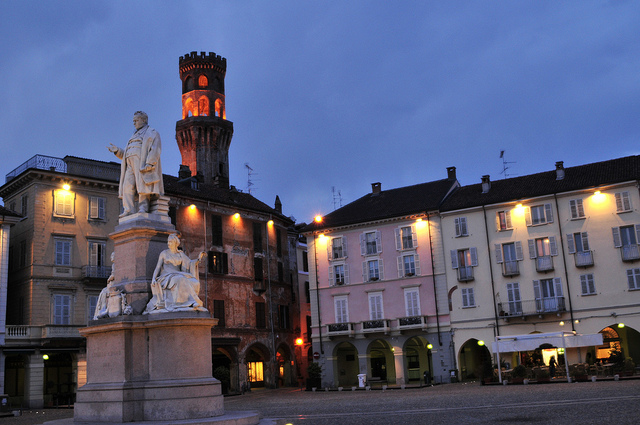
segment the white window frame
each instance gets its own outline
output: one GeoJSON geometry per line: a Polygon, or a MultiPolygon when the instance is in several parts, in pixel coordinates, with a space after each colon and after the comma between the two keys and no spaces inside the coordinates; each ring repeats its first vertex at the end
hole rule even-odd
{"type": "Polygon", "coordinates": [[[90,266],[103,267],[106,265],[106,242],[101,240],[88,240],[88,258],[90,266]]]}
{"type": "Polygon", "coordinates": [[[502,210],[496,212],[496,223],[497,231],[504,231],[511,230],[513,229],[512,225],[511,216],[511,210],[502,210]],[[504,217],[504,228],[502,224],[501,213],[504,217]]]}
{"type": "Polygon", "coordinates": [[[89,196],[89,219],[96,220],[106,220],[106,198],[97,196],[89,196]]]}
{"type": "Polygon", "coordinates": [[[569,201],[571,219],[575,220],[578,219],[584,219],[585,217],[584,207],[583,204],[583,200],[579,198],[580,199],[573,199],[569,201]]]}
{"type": "Polygon", "coordinates": [[[630,291],[640,290],[640,268],[633,268],[627,270],[628,287],[630,291]]]}
{"type": "Polygon", "coordinates": [[[462,304],[462,308],[472,308],[476,307],[475,300],[474,292],[473,288],[462,288],[461,290],[462,304]]]}
{"type": "Polygon", "coordinates": [[[401,226],[395,229],[396,246],[396,250],[400,251],[414,249],[418,247],[417,238],[417,234],[416,227],[413,223],[412,225],[401,226]],[[407,235],[407,229],[409,229],[410,235],[407,235]]]}
{"type": "Polygon", "coordinates": [[[340,286],[345,285],[349,283],[349,269],[348,264],[344,263],[337,264],[333,264],[328,268],[329,276],[329,286],[340,286]],[[341,275],[344,280],[340,283],[336,278],[337,274],[336,273],[336,268],[340,268],[338,267],[342,267],[342,271],[341,275]]]}
{"type": "Polygon", "coordinates": [[[406,317],[412,317],[421,316],[420,300],[418,287],[413,287],[411,288],[405,288],[404,291],[405,307],[406,317]]]}
{"type": "Polygon", "coordinates": [[[549,256],[557,256],[558,254],[557,244],[555,236],[547,236],[549,237],[544,237],[533,239],[529,239],[528,242],[530,257],[530,259],[534,259],[540,257],[547,255],[540,255],[538,248],[538,241],[548,240],[549,248],[549,256]]]}
{"type": "Polygon", "coordinates": [[[334,296],[334,315],[336,324],[345,323],[349,323],[348,297],[345,294],[340,296],[334,296]]]}
{"type": "Polygon", "coordinates": [[[420,275],[420,262],[419,257],[417,253],[413,253],[409,254],[404,254],[397,257],[398,275],[399,278],[418,276],[420,275]],[[413,257],[414,274],[407,273],[405,266],[405,257],[413,257]]]}
{"type": "Polygon", "coordinates": [[[467,218],[465,217],[457,217],[454,219],[455,235],[457,237],[464,237],[469,235],[468,231],[467,218]]]}
{"type": "Polygon", "coordinates": [[[614,248],[620,248],[623,246],[639,245],[640,241],[640,224],[633,224],[629,225],[621,226],[617,227],[613,227],[612,229],[614,244],[614,248]],[[635,242],[630,243],[625,245],[623,242],[622,237],[623,234],[622,229],[626,228],[632,228],[635,232],[635,242]]]}
{"type": "Polygon", "coordinates": [[[566,234],[567,242],[567,249],[570,254],[574,254],[577,252],[586,252],[590,251],[588,239],[588,232],[576,232],[572,234],[566,234]],[[580,239],[580,243],[582,250],[578,250],[576,240],[580,239]]]}
{"type": "Polygon", "coordinates": [[[91,295],[87,295],[86,299],[87,311],[87,323],[92,320],[95,314],[95,310],[98,301],[99,295],[89,294],[91,295]]]}
{"type": "Polygon", "coordinates": [[[553,223],[553,209],[551,203],[529,206],[525,208],[525,222],[528,227],[533,226],[543,225],[553,223]],[[531,211],[540,211],[535,213],[531,211]]]}
{"type": "Polygon", "coordinates": [[[381,253],[382,249],[381,236],[380,231],[370,231],[364,232],[360,234],[361,252],[361,256],[377,255],[381,253]],[[369,252],[369,243],[372,241],[368,241],[368,235],[373,235],[373,241],[375,244],[375,252],[369,252]]]}
{"type": "Polygon", "coordinates": [[[343,260],[343,259],[347,258],[347,240],[346,236],[337,236],[331,238],[327,248],[328,248],[328,257],[329,261],[343,260]],[[334,245],[339,240],[341,245],[342,256],[334,257],[335,248],[334,245]]]}
{"type": "Polygon", "coordinates": [[[57,266],[71,266],[73,260],[72,256],[73,246],[73,238],[68,238],[54,237],[54,264],[57,266]]]}
{"type": "Polygon", "coordinates": [[[585,274],[581,275],[580,274],[581,290],[581,296],[593,295],[597,294],[596,293],[595,286],[594,277],[592,273],[585,274]]]}
{"type": "Polygon", "coordinates": [[[378,258],[369,258],[363,262],[363,281],[366,282],[384,280],[384,268],[382,259],[378,258]],[[374,262],[378,263],[376,269],[378,276],[372,276],[370,264],[374,262]]]}
{"type": "Polygon", "coordinates": [[[53,293],[51,303],[52,310],[51,315],[51,323],[57,325],[70,325],[72,321],[72,314],[73,300],[74,296],[72,294],[64,293],[53,293]]]}
{"type": "Polygon", "coordinates": [[[632,211],[632,206],[631,199],[629,191],[625,191],[621,192],[615,192],[616,212],[621,213],[628,212],[632,211]]]}
{"type": "Polygon", "coordinates": [[[368,292],[369,310],[369,314],[370,320],[384,320],[383,294],[381,290],[376,292],[368,292]]]}
{"type": "Polygon", "coordinates": [[[60,189],[54,191],[54,216],[68,218],[73,218],[75,215],[75,200],[76,196],[74,192],[72,192],[60,189]]]}

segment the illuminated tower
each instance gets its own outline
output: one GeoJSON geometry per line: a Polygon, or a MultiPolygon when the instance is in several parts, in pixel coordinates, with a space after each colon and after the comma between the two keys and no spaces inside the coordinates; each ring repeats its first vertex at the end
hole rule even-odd
{"type": "Polygon", "coordinates": [[[182,119],[176,123],[176,138],[182,157],[182,164],[189,166],[192,175],[200,175],[205,183],[210,183],[222,188],[229,188],[229,169],[228,152],[233,132],[233,123],[226,120],[224,79],[226,72],[226,59],[214,53],[193,52],[179,58],[179,70],[182,83],[182,119]]]}

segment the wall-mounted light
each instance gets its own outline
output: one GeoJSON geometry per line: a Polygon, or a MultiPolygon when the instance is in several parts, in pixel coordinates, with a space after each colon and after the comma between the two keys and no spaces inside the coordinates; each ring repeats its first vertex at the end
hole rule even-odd
{"type": "Polygon", "coordinates": [[[271,227],[274,225],[274,221],[273,220],[269,220],[267,223],[268,226],[271,227]]]}
{"type": "Polygon", "coordinates": [[[237,220],[240,219],[240,215],[239,213],[235,213],[233,216],[233,218],[237,220]]]}
{"type": "Polygon", "coordinates": [[[485,344],[486,343],[482,340],[479,340],[477,343],[478,346],[484,346],[485,344]]]}
{"type": "Polygon", "coordinates": [[[314,217],[314,221],[317,223],[321,223],[323,221],[323,217],[321,215],[317,215],[314,217]]]}
{"type": "Polygon", "coordinates": [[[63,187],[64,190],[69,191],[71,187],[70,184],[66,183],[64,183],[62,187],[63,187]]]}
{"type": "Polygon", "coordinates": [[[46,354],[45,354],[42,356],[43,360],[49,360],[49,356],[46,354]]]}
{"type": "Polygon", "coordinates": [[[621,329],[625,327],[625,324],[623,323],[618,323],[617,327],[621,329]]]}
{"type": "Polygon", "coordinates": [[[295,341],[295,345],[300,346],[304,344],[304,340],[301,338],[297,338],[295,341]]]}
{"type": "Polygon", "coordinates": [[[191,204],[189,207],[189,208],[191,211],[195,211],[196,209],[196,208],[195,204],[191,204]]]}
{"type": "Polygon", "coordinates": [[[431,350],[433,347],[434,346],[430,343],[426,345],[427,349],[431,350]]]}
{"type": "Polygon", "coordinates": [[[564,321],[560,321],[559,324],[560,326],[564,326],[565,324],[565,322],[564,321]]]}
{"type": "Polygon", "coordinates": [[[595,191],[592,197],[593,202],[600,203],[605,201],[606,199],[606,195],[602,193],[598,190],[596,191],[595,191]]]}

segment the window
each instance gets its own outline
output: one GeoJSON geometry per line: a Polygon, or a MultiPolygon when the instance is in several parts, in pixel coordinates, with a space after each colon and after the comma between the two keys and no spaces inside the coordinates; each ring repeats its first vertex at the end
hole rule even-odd
{"type": "Polygon", "coordinates": [[[97,295],[90,295],[88,296],[87,297],[87,324],[91,319],[92,321],[95,314],[95,310],[97,305],[98,297],[97,295]]]}
{"type": "Polygon", "coordinates": [[[369,304],[370,320],[381,320],[384,318],[382,292],[372,292],[368,294],[369,304]]]}
{"type": "Polygon", "coordinates": [[[627,272],[629,290],[636,290],[640,289],[640,268],[635,268],[633,269],[628,269],[627,272]]]}
{"type": "Polygon", "coordinates": [[[585,218],[585,216],[583,204],[583,200],[581,199],[575,199],[569,201],[570,205],[570,211],[571,217],[572,219],[576,219],[585,218]]]}
{"type": "Polygon", "coordinates": [[[592,295],[596,294],[593,274],[589,273],[590,274],[586,274],[580,275],[580,276],[582,295],[592,295]]]}
{"type": "Polygon", "coordinates": [[[263,259],[260,257],[254,257],[254,280],[257,281],[262,281],[263,279],[263,259]]]}
{"type": "Polygon", "coordinates": [[[211,245],[220,247],[223,246],[223,236],[222,217],[218,215],[211,215],[211,234],[212,238],[211,245]]]}
{"type": "Polygon", "coordinates": [[[406,226],[395,229],[396,245],[396,250],[404,250],[413,249],[417,247],[417,235],[415,225],[406,226]]]}
{"type": "Polygon", "coordinates": [[[9,204],[9,209],[15,212],[16,212],[16,203],[17,202],[13,201],[9,204]]]}
{"type": "Polygon", "coordinates": [[[497,263],[503,265],[503,275],[508,276],[519,275],[519,268],[518,261],[523,261],[523,255],[522,246],[520,241],[510,243],[502,244],[495,244],[495,254],[497,263]]]}
{"type": "Polygon", "coordinates": [[[306,303],[310,303],[311,302],[310,295],[310,286],[308,281],[305,281],[304,287],[306,303]]]}
{"type": "Polygon", "coordinates": [[[474,294],[473,288],[463,288],[461,289],[462,301],[462,307],[464,308],[468,308],[475,307],[475,303],[474,294]]]}
{"type": "Polygon", "coordinates": [[[212,251],[208,251],[208,268],[209,272],[216,274],[228,274],[228,258],[227,253],[212,251]]]}
{"type": "Polygon", "coordinates": [[[554,222],[553,221],[552,204],[545,204],[536,206],[528,207],[525,210],[525,220],[527,226],[532,226],[550,223],[554,222]]]}
{"type": "Polygon", "coordinates": [[[225,317],[225,307],[224,300],[217,300],[213,299],[213,317],[218,319],[218,323],[217,323],[216,327],[223,328],[226,326],[225,317]]]}
{"type": "Polygon", "coordinates": [[[557,244],[554,236],[544,238],[532,239],[528,240],[529,248],[530,258],[536,260],[536,267],[537,271],[548,271],[553,270],[553,262],[551,256],[558,256],[557,244]]]}
{"type": "Polygon", "coordinates": [[[508,311],[510,315],[517,315],[522,314],[522,304],[520,296],[519,283],[507,283],[507,292],[509,309],[508,311]]]}
{"type": "Polygon", "coordinates": [[[290,329],[289,309],[289,305],[279,305],[278,308],[278,316],[280,329],[290,329]]]}
{"type": "Polygon", "coordinates": [[[363,262],[363,282],[371,281],[375,281],[384,279],[383,274],[383,261],[376,259],[370,260],[363,262]]]}
{"type": "Polygon", "coordinates": [[[348,301],[346,296],[334,296],[335,319],[335,323],[349,323],[348,306],[348,301]]]}
{"type": "Polygon", "coordinates": [[[89,265],[97,267],[105,267],[105,262],[106,242],[102,241],[89,241],[89,265]]]}
{"type": "Polygon", "coordinates": [[[419,292],[418,288],[406,288],[404,291],[405,298],[406,316],[408,317],[421,316],[420,307],[419,296],[419,292]]]}
{"type": "Polygon", "coordinates": [[[26,194],[21,197],[21,214],[23,217],[27,217],[28,213],[28,195],[26,194]]]}
{"type": "Polygon", "coordinates": [[[27,245],[25,240],[21,240],[19,244],[19,251],[20,249],[19,256],[19,267],[21,268],[26,267],[27,263],[27,245]]]}
{"type": "Polygon", "coordinates": [[[420,275],[420,264],[419,259],[417,254],[410,254],[406,255],[398,256],[398,277],[408,277],[418,275],[420,275]]]}
{"type": "Polygon", "coordinates": [[[502,211],[498,211],[496,214],[496,218],[497,230],[499,231],[512,230],[511,215],[511,211],[507,210],[502,211]]]}
{"type": "Polygon", "coordinates": [[[458,271],[458,281],[468,281],[473,280],[473,267],[478,266],[477,255],[477,250],[474,246],[470,248],[462,250],[451,250],[451,255],[452,267],[458,271]]]}
{"type": "Polygon", "coordinates": [[[455,228],[455,236],[458,237],[464,236],[468,236],[467,222],[466,217],[457,217],[459,218],[455,218],[454,222],[455,228]]]}
{"type": "Polygon", "coordinates": [[[73,217],[74,213],[74,206],[75,194],[71,192],[64,190],[56,190],[54,200],[54,215],[64,217],[73,217]]]}
{"type": "Polygon", "coordinates": [[[280,282],[284,282],[284,271],[283,264],[280,260],[279,262],[278,260],[277,265],[278,281],[280,282]]]}
{"type": "Polygon", "coordinates": [[[336,237],[332,238],[330,244],[328,244],[328,257],[330,260],[343,259],[347,257],[347,241],[345,236],[336,237]]]}
{"type": "Polygon", "coordinates": [[[89,199],[89,218],[92,219],[104,220],[106,217],[106,200],[104,197],[100,197],[91,196],[89,199]]]}
{"type": "Polygon", "coordinates": [[[72,240],[70,239],[54,238],[55,248],[55,265],[66,266],[71,266],[71,254],[72,240]]]}
{"type": "Polygon", "coordinates": [[[576,266],[580,267],[583,266],[589,266],[593,265],[593,258],[592,253],[589,248],[588,236],[587,232],[578,232],[571,234],[567,234],[567,246],[569,253],[575,255],[576,266]]]}
{"type": "Polygon", "coordinates": [[[616,209],[618,213],[631,211],[632,210],[630,194],[627,190],[623,192],[619,192],[615,193],[616,209]]]}
{"type": "Polygon", "coordinates": [[[361,249],[361,255],[375,255],[382,252],[382,249],[379,230],[372,232],[367,232],[360,235],[361,249]]]}
{"type": "Polygon", "coordinates": [[[60,325],[69,325],[71,316],[71,295],[61,294],[54,294],[53,297],[53,319],[52,317],[53,324],[60,325]]]}
{"type": "Polygon", "coordinates": [[[564,311],[564,298],[562,295],[562,286],[560,278],[554,278],[550,279],[533,280],[536,305],[537,312],[551,312],[564,311]]]}
{"type": "Polygon", "coordinates": [[[333,265],[329,267],[329,280],[330,286],[347,284],[349,280],[349,276],[348,265],[344,264],[336,264],[338,265],[333,265]]]}
{"type": "Polygon", "coordinates": [[[255,304],[256,316],[256,328],[262,328],[260,329],[266,328],[266,312],[265,303],[263,302],[256,302],[255,304]]]}
{"type": "Polygon", "coordinates": [[[615,248],[621,248],[621,252],[623,261],[633,261],[640,258],[640,254],[637,243],[640,238],[640,225],[630,225],[626,226],[616,227],[612,228],[614,244],[615,248]]]}
{"type": "Polygon", "coordinates": [[[262,253],[263,251],[262,234],[262,224],[258,222],[253,222],[253,238],[254,252],[258,253],[262,253]]]}
{"type": "Polygon", "coordinates": [[[277,257],[282,257],[282,234],[280,229],[276,229],[276,253],[277,257]]]}
{"type": "Polygon", "coordinates": [[[302,253],[302,271],[307,273],[309,272],[308,253],[305,249],[302,253]]]}
{"type": "Polygon", "coordinates": [[[200,88],[206,88],[208,85],[208,81],[207,77],[203,74],[198,77],[198,84],[200,88]]]}

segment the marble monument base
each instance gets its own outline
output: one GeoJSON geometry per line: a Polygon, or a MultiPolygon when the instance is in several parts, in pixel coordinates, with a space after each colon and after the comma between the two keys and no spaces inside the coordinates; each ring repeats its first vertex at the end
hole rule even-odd
{"type": "Polygon", "coordinates": [[[191,420],[217,417],[224,414],[223,399],[220,382],[212,377],[211,348],[211,328],[217,324],[217,319],[211,318],[208,312],[186,312],[149,315],[122,316],[94,321],[80,332],[87,340],[87,384],[78,389],[74,412],[74,422],[114,423],[152,421],[170,421],[191,420]]]}

